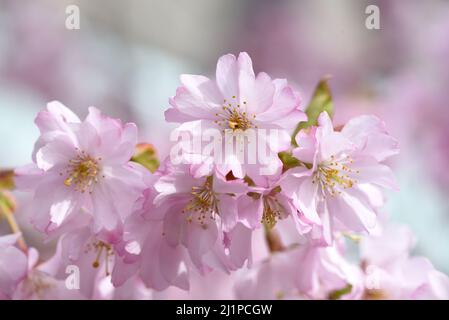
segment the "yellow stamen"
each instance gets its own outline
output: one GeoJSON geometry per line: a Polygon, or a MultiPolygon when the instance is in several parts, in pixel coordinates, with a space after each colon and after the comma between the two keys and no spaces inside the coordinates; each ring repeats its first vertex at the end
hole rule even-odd
{"type": "MultiPolygon", "coordinates": [[[[274,194],[265,195],[263,199],[264,208],[263,209],[262,223],[269,229],[271,229],[276,225],[277,221],[285,216],[285,208],[280,204],[278,200],[274,194]]],[[[275,188],[272,193],[277,193],[275,188]]]]}
{"type": "Polygon", "coordinates": [[[67,169],[66,173],[68,176],[64,181],[64,185],[68,187],[74,186],[75,191],[78,191],[83,193],[87,191],[92,192],[94,185],[98,182],[98,178],[100,170],[99,161],[101,161],[101,158],[94,159],[88,155],[82,150],[75,159],[70,160],[67,169]]]}
{"type": "MultiPolygon", "coordinates": [[[[240,104],[233,106],[232,102],[227,104],[222,106],[222,113],[216,113],[216,115],[220,119],[213,121],[225,129],[240,130],[244,131],[254,126],[250,119],[256,119],[256,114],[248,115],[247,112],[240,110],[240,104]]],[[[246,105],[246,100],[242,103],[246,105]]],[[[233,96],[233,100],[237,97],[233,96]]],[[[224,100],[225,103],[228,100],[224,100]]]]}
{"type": "Polygon", "coordinates": [[[92,267],[96,269],[100,267],[101,261],[103,259],[104,259],[105,265],[105,271],[107,276],[110,275],[109,270],[109,260],[113,254],[113,250],[110,244],[104,243],[106,242],[100,241],[94,240],[94,241],[88,244],[85,251],[86,254],[92,250],[93,249],[96,253],[96,257],[92,264],[92,267]]]}
{"type": "Polygon", "coordinates": [[[349,176],[355,173],[359,173],[359,170],[355,171],[350,168],[347,163],[352,164],[353,160],[348,157],[344,158],[345,164],[335,160],[335,156],[331,156],[331,162],[325,162],[319,165],[312,181],[312,183],[321,183],[323,189],[325,189],[333,196],[341,194],[341,189],[348,189],[352,187],[358,182],[349,176]]]}
{"type": "Polygon", "coordinates": [[[186,218],[187,223],[192,223],[194,219],[191,215],[195,215],[195,217],[200,225],[205,226],[207,218],[215,219],[215,215],[218,214],[218,200],[215,195],[212,188],[213,184],[213,179],[210,175],[206,180],[203,186],[193,186],[191,192],[192,198],[183,210],[184,213],[190,213],[186,218]]]}

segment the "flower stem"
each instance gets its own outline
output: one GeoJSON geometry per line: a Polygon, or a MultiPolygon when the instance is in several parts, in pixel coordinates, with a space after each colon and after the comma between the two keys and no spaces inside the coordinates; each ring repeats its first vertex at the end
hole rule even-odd
{"type": "Polygon", "coordinates": [[[265,225],[265,237],[269,250],[271,253],[284,251],[285,250],[285,246],[283,244],[278,232],[272,228],[269,228],[269,227],[265,225]]]}
{"type": "MultiPolygon", "coordinates": [[[[13,233],[17,234],[18,233],[22,234],[21,233],[21,231],[17,223],[12,210],[2,201],[0,201],[0,214],[2,214],[6,219],[13,233]]],[[[27,252],[28,249],[24,239],[22,235],[21,235],[18,240],[17,242],[19,247],[22,251],[27,252]]]]}

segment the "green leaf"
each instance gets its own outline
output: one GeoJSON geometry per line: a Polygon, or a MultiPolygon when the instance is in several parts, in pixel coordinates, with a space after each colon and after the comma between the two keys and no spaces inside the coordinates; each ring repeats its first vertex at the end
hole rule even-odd
{"type": "Polygon", "coordinates": [[[292,145],[297,146],[295,138],[299,131],[308,128],[308,127],[317,125],[317,121],[320,114],[324,111],[326,111],[332,119],[333,113],[333,103],[331,93],[328,84],[329,77],[324,77],[320,81],[315,89],[314,93],[311,100],[308,105],[305,111],[308,117],[308,121],[300,122],[296,128],[292,136],[292,145]]]}
{"type": "Polygon", "coordinates": [[[278,153],[278,157],[279,157],[283,164],[283,172],[295,167],[302,166],[306,167],[307,169],[311,169],[313,165],[308,163],[303,162],[296,158],[289,152],[284,151],[278,153]]]}
{"type": "Polygon", "coordinates": [[[347,286],[341,289],[337,290],[334,291],[329,294],[329,300],[338,300],[344,295],[351,293],[353,286],[350,284],[347,285],[347,286]]]}
{"type": "Polygon", "coordinates": [[[287,171],[287,170],[301,165],[301,162],[290,153],[288,152],[283,151],[283,152],[278,153],[278,155],[283,164],[283,170],[284,172],[287,171]]]}
{"type": "Polygon", "coordinates": [[[150,144],[144,143],[136,145],[136,150],[131,160],[132,161],[138,163],[142,165],[146,168],[153,173],[156,171],[159,166],[159,162],[155,148],[150,144]]]}

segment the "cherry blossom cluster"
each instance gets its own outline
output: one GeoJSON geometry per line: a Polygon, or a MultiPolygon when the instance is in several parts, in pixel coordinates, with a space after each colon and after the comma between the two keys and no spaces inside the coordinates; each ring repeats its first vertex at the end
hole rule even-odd
{"type": "MultiPolygon", "coordinates": [[[[285,79],[274,79],[265,73],[254,74],[251,58],[244,52],[237,57],[229,53],[218,60],[215,79],[197,75],[184,75],[165,115],[167,121],[179,124],[175,131],[177,135],[191,138],[180,142],[181,162],[168,155],[158,168],[148,166],[135,155],[139,146],[137,125],[108,117],[92,106],[84,121],[59,102],[50,102],[34,121],[41,132],[33,151],[31,164],[15,170],[14,182],[17,189],[28,192],[31,198],[29,208],[30,223],[49,240],[58,242],[54,254],[49,260],[41,260],[36,249],[26,247],[20,233],[0,237],[0,299],[84,299],[151,298],[152,292],[164,290],[172,286],[188,290],[192,273],[206,274],[216,269],[237,276],[235,292],[238,299],[388,299],[449,298],[449,278],[436,270],[426,258],[409,256],[415,242],[407,227],[391,225],[378,215],[385,202],[384,189],[399,190],[387,160],[399,152],[397,141],[388,134],[384,123],[373,115],[359,116],[336,128],[332,121],[332,105],[325,80],[321,82],[307,107],[303,105],[301,97],[285,79]],[[191,141],[197,138],[202,141],[211,130],[222,135],[213,141],[215,154],[192,146],[191,141]],[[79,291],[67,287],[67,269],[70,265],[79,268],[79,291]],[[252,262],[255,248],[268,245],[271,254],[262,261],[252,262]],[[359,247],[357,261],[348,259],[346,241],[355,242],[359,247]],[[264,155],[251,162],[247,153],[256,150],[264,155]],[[260,231],[265,233],[266,243],[258,243],[254,235],[260,231]],[[285,225],[291,226],[289,234],[290,243],[285,243],[285,225]],[[248,139],[249,131],[259,133],[256,140],[248,139]]],[[[3,199],[0,214],[11,215],[3,199]]]]}

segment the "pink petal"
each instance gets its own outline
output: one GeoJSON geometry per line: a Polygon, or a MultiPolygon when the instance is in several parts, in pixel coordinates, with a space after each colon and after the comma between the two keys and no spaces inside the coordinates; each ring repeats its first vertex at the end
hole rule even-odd
{"type": "Polygon", "coordinates": [[[169,283],[174,285],[182,289],[187,290],[189,289],[188,276],[188,270],[186,266],[185,259],[185,255],[184,250],[180,247],[172,248],[174,247],[169,246],[162,242],[160,250],[161,258],[160,257],[161,270],[165,278],[169,283]]]}
{"type": "MultiPolygon", "coordinates": [[[[273,99],[275,88],[270,77],[265,73],[259,73],[256,79],[252,68],[251,61],[249,61],[249,66],[245,69],[240,69],[239,81],[240,95],[239,103],[249,115],[261,115],[264,111],[268,110],[273,103],[273,99]]],[[[242,53],[239,57],[239,61],[242,57],[242,53]]],[[[256,118],[257,120],[261,120],[256,118]]]]}
{"type": "Polygon", "coordinates": [[[273,105],[263,113],[257,115],[256,120],[266,122],[273,122],[286,129],[293,130],[299,122],[307,120],[307,115],[299,109],[301,101],[299,95],[285,82],[275,80],[274,82],[276,89],[273,99],[273,105]]]}
{"type": "Polygon", "coordinates": [[[121,165],[126,163],[130,160],[134,153],[137,142],[137,126],[132,123],[127,123],[123,128],[118,139],[114,141],[113,139],[107,140],[103,138],[107,135],[105,131],[100,135],[102,138],[102,146],[103,150],[101,152],[104,164],[113,165],[121,165]]]}
{"type": "Polygon", "coordinates": [[[220,106],[223,102],[223,98],[218,88],[216,83],[208,78],[200,75],[190,75],[184,74],[180,76],[181,82],[188,91],[195,97],[204,102],[203,106],[207,110],[211,111],[211,105],[220,106]]]}
{"type": "Polygon", "coordinates": [[[239,223],[231,232],[229,235],[231,242],[229,249],[231,260],[234,265],[238,268],[242,267],[245,261],[248,260],[248,264],[251,265],[252,261],[252,230],[239,223]]]}
{"type": "Polygon", "coordinates": [[[319,142],[320,146],[320,152],[321,160],[330,160],[332,155],[336,157],[341,153],[345,152],[343,153],[351,154],[354,149],[354,146],[350,140],[349,140],[339,132],[330,132],[330,133],[322,136],[319,142]]]}
{"type": "Polygon", "coordinates": [[[239,83],[239,66],[235,56],[231,54],[228,54],[223,56],[218,60],[216,72],[216,78],[217,84],[221,92],[226,99],[229,99],[233,96],[239,96],[240,93],[238,85],[239,83]]]}
{"type": "Polygon", "coordinates": [[[344,191],[339,195],[332,199],[327,198],[330,214],[335,217],[345,225],[349,230],[357,232],[364,231],[369,231],[375,228],[377,222],[377,218],[376,214],[366,200],[357,195],[356,191],[349,189],[344,191]]]}
{"type": "Polygon", "coordinates": [[[15,176],[14,181],[16,186],[19,190],[28,191],[35,189],[41,180],[43,175],[44,171],[40,169],[33,163],[33,164],[28,165],[15,169],[15,176]]]}
{"type": "Polygon", "coordinates": [[[292,153],[294,157],[303,162],[311,164],[315,163],[315,157],[317,150],[317,142],[314,133],[308,134],[301,130],[296,136],[295,140],[298,146],[297,148],[293,149],[292,153]]]}
{"type": "Polygon", "coordinates": [[[88,121],[84,121],[84,122],[74,125],[74,130],[77,138],[78,144],[78,148],[93,157],[102,156],[98,152],[99,148],[101,144],[101,140],[96,128],[88,121]]]}
{"type": "Polygon", "coordinates": [[[353,172],[348,175],[357,181],[364,183],[371,183],[377,185],[381,187],[387,188],[398,191],[399,189],[396,179],[392,171],[388,166],[378,163],[374,158],[368,157],[359,157],[353,160],[355,161],[350,166],[350,168],[353,172]]]}
{"type": "Polygon", "coordinates": [[[39,129],[42,134],[52,131],[58,131],[69,132],[70,130],[69,123],[79,123],[80,119],[70,110],[58,101],[53,101],[47,104],[47,110],[39,112],[38,116],[36,118],[35,122],[39,129]]]}
{"type": "Polygon", "coordinates": [[[321,129],[323,136],[326,135],[330,134],[335,131],[334,130],[331,118],[327,112],[323,111],[319,116],[318,118],[318,122],[319,126],[321,129]]]}
{"type": "Polygon", "coordinates": [[[80,196],[76,193],[69,189],[64,186],[54,191],[52,203],[50,207],[50,222],[54,225],[59,226],[67,219],[73,214],[77,214],[80,209],[80,196]]]}
{"type": "Polygon", "coordinates": [[[214,93],[215,89],[211,88],[216,85],[205,81],[205,78],[191,78],[194,76],[184,76],[183,81],[189,80],[188,84],[190,88],[195,85],[190,82],[196,82],[196,85],[206,88],[206,92],[202,92],[203,89],[195,89],[203,94],[199,97],[197,94],[190,92],[188,88],[184,86],[178,88],[174,97],[169,99],[170,107],[165,113],[166,120],[170,122],[182,122],[202,119],[215,120],[216,118],[215,114],[223,101],[219,92],[214,93]],[[202,100],[207,97],[208,98],[213,98],[213,100],[202,100]],[[202,80],[206,82],[204,84],[197,83],[202,80]]]}
{"type": "Polygon", "coordinates": [[[224,193],[241,194],[247,191],[248,187],[246,183],[242,180],[237,179],[228,181],[223,177],[218,175],[216,175],[213,180],[213,190],[218,193],[224,193]]]}
{"type": "MultiPolygon", "coordinates": [[[[1,247],[0,254],[0,297],[2,294],[10,298],[15,290],[20,281],[26,277],[27,273],[27,258],[24,253],[12,245],[9,245],[5,247],[1,247]]],[[[0,242],[9,242],[10,240],[1,239],[5,237],[0,237],[0,242]]]]}
{"type": "Polygon", "coordinates": [[[379,161],[382,161],[393,155],[397,154],[399,152],[398,143],[395,139],[388,134],[385,127],[385,123],[376,117],[371,115],[365,115],[363,116],[355,117],[348,121],[341,132],[352,141],[358,145],[359,149],[363,150],[364,154],[370,155],[374,157],[379,161]]]}
{"type": "Polygon", "coordinates": [[[217,169],[220,174],[224,176],[226,176],[231,170],[235,178],[242,179],[243,179],[245,175],[245,170],[244,166],[240,162],[237,155],[233,154],[227,154],[226,153],[224,161],[225,160],[223,164],[217,164],[217,169]]]}
{"type": "Polygon", "coordinates": [[[92,195],[93,212],[94,222],[93,229],[95,234],[104,229],[111,231],[115,230],[119,226],[121,222],[121,218],[120,213],[115,205],[116,199],[110,194],[110,189],[106,183],[102,182],[96,184],[95,189],[92,195]]]}
{"type": "Polygon", "coordinates": [[[47,109],[52,115],[57,116],[62,120],[65,122],[69,123],[73,123],[80,122],[80,120],[76,114],[74,113],[68,108],[58,101],[52,101],[47,104],[47,109]]]}
{"type": "Polygon", "coordinates": [[[318,195],[318,184],[313,182],[311,178],[307,179],[304,179],[300,185],[299,183],[299,188],[295,198],[293,198],[293,202],[297,207],[304,215],[307,220],[318,225],[321,225],[321,220],[319,216],[317,211],[318,195]]]}
{"type": "Polygon", "coordinates": [[[69,163],[69,161],[75,158],[77,154],[76,146],[65,136],[59,136],[58,138],[48,143],[37,152],[36,157],[36,163],[39,168],[44,170],[48,170],[53,167],[58,165],[67,166],[69,163]]]}
{"type": "Polygon", "coordinates": [[[191,223],[186,223],[185,228],[185,232],[183,242],[189,253],[190,257],[197,268],[200,269],[203,267],[202,256],[212,249],[215,244],[217,240],[218,234],[217,224],[213,221],[201,225],[195,221],[191,223]]]}
{"type": "Polygon", "coordinates": [[[248,196],[243,196],[238,199],[238,213],[239,219],[245,227],[253,229],[259,228],[261,226],[261,222],[263,214],[263,204],[262,197],[259,199],[254,199],[248,196]]]}
{"type": "Polygon", "coordinates": [[[223,231],[226,232],[232,230],[238,221],[237,199],[233,196],[225,194],[220,195],[218,206],[219,208],[220,219],[221,217],[223,231]]]}

